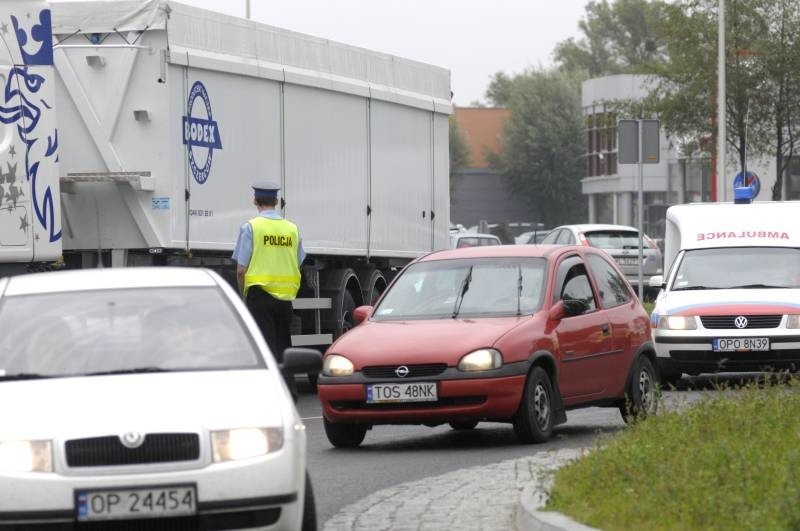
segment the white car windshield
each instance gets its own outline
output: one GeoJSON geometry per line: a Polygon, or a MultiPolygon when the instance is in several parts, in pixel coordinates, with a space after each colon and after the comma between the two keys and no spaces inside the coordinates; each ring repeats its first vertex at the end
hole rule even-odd
{"type": "Polygon", "coordinates": [[[708,249],[690,250],[686,252],[677,271],[672,286],[673,291],[698,289],[777,288],[800,288],[800,250],[791,248],[735,247],[708,249]]]}
{"type": "Polygon", "coordinates": [[[23,295],[6,297],[0,306],[0,379],[11,379],[25,375],[51,377],[127,372],[150,372],[196,370],[216,370],[265,367],[264,363],[233,307],[217,287],[176,287],[152,289],[122,289],[23,295]]]}
{"type": "Polygon", "coordinates": [[[638,249],[639,243],[639,239],[638,232],[634,231],[620,230],[599,230],[585,232],[584,234],[589,243],[594,247],[605,249],[638,249]]]}
{"type": "Polygon", "coordinates": [[[543,293],[546,263],[542,258],[482,258],[478,259],[461,259],[419,262],[408,267],[393,285],[373,314],[373,319],[381,321],[394,320],[487,316],[502,316],[531,314],[540,308],[543,293]]]}

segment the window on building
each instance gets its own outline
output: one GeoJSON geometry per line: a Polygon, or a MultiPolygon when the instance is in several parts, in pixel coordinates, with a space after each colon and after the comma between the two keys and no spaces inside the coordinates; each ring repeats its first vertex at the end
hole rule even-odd
{"type": "Polygon", "coordinates": [[[608,175],[615,175],[617,171],[617,137],[616,114],[607,109],[605,105],[596,105],[583,110],[586,114],[586,176],[590,177],[608,175]]]}

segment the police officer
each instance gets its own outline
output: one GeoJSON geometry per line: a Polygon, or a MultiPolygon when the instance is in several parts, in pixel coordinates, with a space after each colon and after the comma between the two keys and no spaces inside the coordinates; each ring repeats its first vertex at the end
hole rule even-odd
{"type": "MultiPolygon", "coordinates": [[[[291,222],[281,217],[277,210],[279,185],[272,182],[262,182],[251,185],[254,191],[254,202],[259,214],[241,226],[233,257],[237,264],[237,283],[241,294],[276,359],[281,363],[284,350],[291,345],[290,327],[293,313],[292,304],[300,287],[301,275],[299,267],[305,256],[297,226],[291,222]]],[[[286,378],[294,395],[293,378],[286,378]]]]}

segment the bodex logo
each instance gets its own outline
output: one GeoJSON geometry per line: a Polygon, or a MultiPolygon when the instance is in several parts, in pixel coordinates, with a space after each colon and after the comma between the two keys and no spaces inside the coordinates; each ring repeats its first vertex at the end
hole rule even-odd
{"type": "Polygon", "coordinates": [[[187,116],[183,116],[183,143],[188,145],[188,156],[190,169],[195,179],[200,185],[208,179],[212,164],[214,149],[222,149],[221,140],[217,122],[213,120],[210,99],[202,82],[196,81],[189,92],[187,108],[187,116]],[[202,105],[194,106],[199,98],[202,105]]]}

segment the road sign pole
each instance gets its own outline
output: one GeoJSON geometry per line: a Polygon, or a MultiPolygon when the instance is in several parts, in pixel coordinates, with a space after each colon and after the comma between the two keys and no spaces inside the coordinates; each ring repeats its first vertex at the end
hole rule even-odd
{"type": "Polygon", "coordinates": [[[642,132],[642,121],[638,120],[638,138],[641,143],[639,151],[640,155],[638,158],[638,226],[639,233],[638,252],[638,292],[639,300],[643,302],[643,238],[644,228],[643,223],[644,217],[643,212],[644,208],[643,195],[643,161],[645,152],[644,149],[644,140],[642,132]]]}

